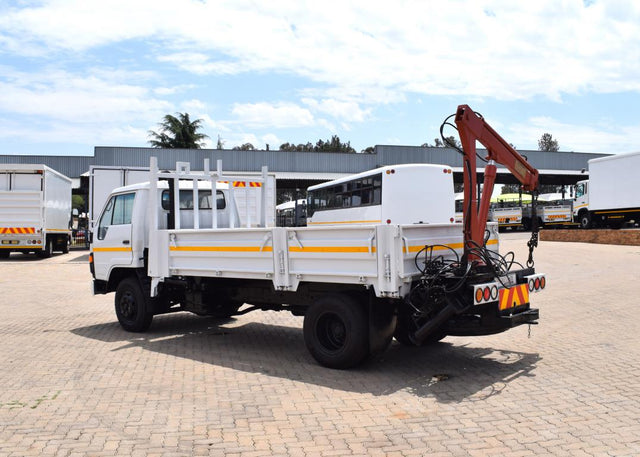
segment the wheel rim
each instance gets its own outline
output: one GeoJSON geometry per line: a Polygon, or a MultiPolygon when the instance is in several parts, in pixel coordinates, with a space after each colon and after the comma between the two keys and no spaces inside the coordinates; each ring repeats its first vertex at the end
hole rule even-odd
{"type": "Polygon", "coordinates": [[[318,319],[317,334],[318,340],[325,349],[331,352],[336,352],[343,348],[346,342],[347,336],[347,331],[345,323],[336,314],[330,313],[326,313],[318,319]]]}
{"type": "Polygon", "coordinates": [[[123,317],[127,319],[133,319],[135,316],[137,310],[137,306],[132,291],[127,291],[122,294],[119,302],[119,306],[120,312],[123,317]]]}

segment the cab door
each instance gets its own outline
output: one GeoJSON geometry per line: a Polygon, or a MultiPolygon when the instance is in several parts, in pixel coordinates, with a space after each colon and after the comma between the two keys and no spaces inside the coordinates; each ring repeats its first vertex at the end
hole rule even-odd
{"type": "Polygon", "coordinates": [[[113,195],[106,204],[93,235],[93,248],[94,264],[96,279],[108,280],[110,271],[115,267],[124,267],[131,266],[133,257],[132,219],[135,197],[135,192],[113,195]]]}

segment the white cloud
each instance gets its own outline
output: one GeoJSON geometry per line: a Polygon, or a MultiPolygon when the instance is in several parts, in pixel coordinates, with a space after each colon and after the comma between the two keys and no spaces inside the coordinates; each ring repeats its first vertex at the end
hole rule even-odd
{"type": "Polygon", "coordinates": [[[331,98],[319,100],[308,98],[303,98],[301,101],[314,110],[330,115],[335,118],[340,119],[348,123],[351,122],[361,122],[365,121],[371,112],[370,108],[363,110],[358,102],[351,100],[339,100],[331,98]]]}
{"type": "Polygon", "coordinates": [[[85,0],[76,2],[54,0],[21,9],[9,8],[0,15],[3,44],[11,50],[37,46],[81,52],[97,47],[134,39],[152,40],[164,48],[160,60],[198,74],[236,74],[242,72],[268,71],[294,74],[335,87],[353,86],[365,95],[371,90],[433,94],[460,94],[512,100],[542,95],[557,99],[564,93],[605,92],[640,89],[640,36],[637,25],[640,21],[640,7],[636,2],[616,3],[596,2],[587,8],[581,0],[522,2],[499,0],[476,2],[412,2],[401,5],[385,2],[328,2],[301,4],[293,0],[258,3],[246,1],[211,2],[185,1],[177,9],[174,2],[143,0],[137,2],[85,0]]]}
{"type": "Polygon", "coordinates": [[[144,86],[130,84],[116,80],[107,80],[91,74],[81,76],[54,69],[44,72],[32,74],[21,72],[16,72],[2,68],[0,72],[0,91],[3,95],[0,99],[0,110],[25,115],[42,116],[46,118],[84,123],[103,121],[112,121],[117,118],[119,122],[135,119],[150,114],[156,115],[170,108],[170,104],[162,100],[154,98],[144,86]]]}
{"type": "Polygon", "coordinates": [[[268,127],[285,128],[311,126],[314,122],[314,117],[310,111],[295,104],[282,102],[274,104],[264,103],[237,104],[233,106],[232,113],[235,118],[234,122],[241,124],[247,127],[268,127]]]}
{"type": "Polygon", "coordinates": [[[509,124],[505,131],[514,144],[527,146],[518,149],[537,149],[537,143],[531,144],[533,138],[535,142],[545,133],[551,133],[553,137],[559,144],[561,151],[591,152],[612,153],[629,152],[638,150],[637,138],[640,137],[640,125],[622,127],[611,125],[605,120],[595,125],[580,125],[567,123],[548,117],[532,117],[525,123],[519,123],[509,124]]]}

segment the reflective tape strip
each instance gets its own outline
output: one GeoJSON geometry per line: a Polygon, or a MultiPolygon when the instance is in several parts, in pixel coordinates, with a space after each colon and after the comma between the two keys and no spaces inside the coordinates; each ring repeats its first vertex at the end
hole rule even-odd
{"type": "Polygon", "coordinates": [[[133,248],[129,247],[94,247],[93,250],[95,252],[131,252],[133,248]]]}
{"type": "Polygon", "coordinates": [[[308,253],[364,253],[377,252],[375,247],[370,248],[365,246],[317,246],[305,247],[289,246],[289,252],[308,253]]]}
{"type": "Polygon", "coordinates": [[[170,246],[170,251],[195,252],[272,252],[272,247],[268,246],[263,247],[257,246],[170,246]]]}
{"type": "Polygon", "coordinates": [[[372,224],[381,223],[381,220],[363,220],[359,221],[338,221],[316,222],[308,222],[308,225],[312,225],[333,224],[372,224]]]}
{"type": "MultiPolygon", "coordinates": [[[[463,243],[454,243],[450,244],[437,245],[432,246],[434,251],[442,250],[446,250],[449,248],[456,250],[462,249],[464,245],[463,243]]],[[[408,253],[415,253],[421,251],[426,245],[411,245],[408,249],[408,253]]],[[[487,246],[496,245],[498,244],[498,239],[489,239],[486,244],[487,246]]],[[[403,247],[403,253],[407,253],[406,247],[403,247]]]]}

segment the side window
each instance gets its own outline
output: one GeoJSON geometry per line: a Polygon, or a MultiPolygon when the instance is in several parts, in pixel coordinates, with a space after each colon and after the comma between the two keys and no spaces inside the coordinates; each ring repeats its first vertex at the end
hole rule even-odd
{"type": "Polygon", "coordinates": [[[107,204],[98,224],[97,238],[102,241],[108,232],[108,228],[113,225],[131,224],[135,194],[131,193],[129,194],[117,195],[112,197],[107,204]]]}
{"type": "Polygon", "coordinates": [[[116,196],[116,201],[115,201],[112,225],[130,224],[131,222],[133,210],[133,205],[135,194],[125,194],[116,196]]]}

